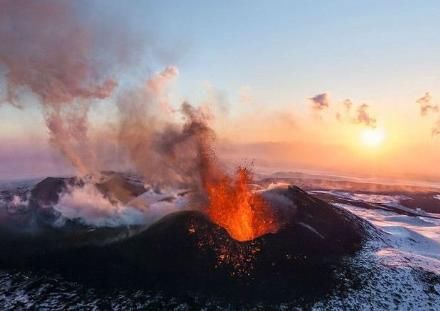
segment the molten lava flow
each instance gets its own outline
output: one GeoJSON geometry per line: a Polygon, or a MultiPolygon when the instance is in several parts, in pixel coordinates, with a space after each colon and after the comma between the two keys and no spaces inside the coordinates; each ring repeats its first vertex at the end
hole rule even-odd
{"type": "Polygon", "coordinates": [[[209,200],[209,215],[212,221],[226,229],[230,236],[239,241],[247,241],[252,240],[264,234],[277,232],[279,226],[270,207],[258,193],[252,192],[249,186],[252,180],[251,174],[248,169],[240,167],[237,171],[235,178],[224,176],[217,180],[205,182],[205,188],[207,192],[209,200]]]}

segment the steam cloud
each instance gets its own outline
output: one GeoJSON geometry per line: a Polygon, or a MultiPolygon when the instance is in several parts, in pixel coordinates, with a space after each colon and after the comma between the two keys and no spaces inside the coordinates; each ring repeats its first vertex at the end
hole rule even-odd
{"type": "Polygon", "coordinates": [[[433,128],[432,127],[432,132],[431,132],[433,136],[435,136],[440,134],[440,120],[438,120],[435,124],[433,128]]]}
{"type": "Polygon", "coordinates": [[[420,112],[422,116],[426,116],[427,115],[431,112],[436,113],[434,112],[438,112],[438,107],[439,106],[432,104],[432,98],[429,92],[426,92],[425,95],[415,101],[417,102],[415,103],[419,104],[420,108],[420,112]]]}
{"type": "MultiPolygon", "coordinates": [[[[426,92],[425,95],[418,99],[416,101],[420,108],[420,114],[423,116],[427,116],[432,114],[437,115],[438,115],[439,111],[439,109],[437,105],[432,103],[432,97],[429,92],[426,92]]],[[[432,136],[435,136],[440,134],[440,120],[436,121],[433,127],[431,132],[432,136]]]]}
{"type": "Polygon", "coordinates": [[[350,99],[346,99],[343,103],[344,108],[344,112],[343,113],[339,112],[336,113],[336,119],[339,121],[343,121],[343,119],[348,118],[349,118],[353,104],[351,100],[350,99]]]}
{"type": "Polygon", "coordinates": [[[356,117],[354,120],[355,123],[363,124],[366,126],[374,128],[376,127],[376,119],[370,115],[369,110],[368,112],[369,106],[366,104],[361,104],[358,108],[356,112],[356,117]]]}
{"type": "Polygon", "coordinates": [[[310,99],[312,103],[312,108],[316,111],[321,111],[329,107],[330,101],[329,95],[326,93],[322,93],[310,98],[310,99]]]}
{"type": "Polygon", "coordinates": [[[165,215],[176,211],[185,209],[187,205],[187,198],[179,196],[174,193],[166,194],[171,202],[162,200],[164,196],[151,191],[146,192],[132,201],[125,204],[118,202],[111,202],[92,184],[88,183],[81,187],[72,186],[65,192],[61,196],[59,202],[53,207],[60,215],[55,224],[57,226],[62,226],[68,220],[75,220],[87,225],[99,227],[117,227],[123,225],[143,225],[153,223],[165,215]]]}
{"type": "MultiPolygon", "coordinates": [[[[362,104],[358,106],[353,117],[350,112],[353,110],[353,103],[350,99],[346,99],[343,103],[344,107],[344,113],[338,112],[337,111],[336,116],[337,120],[342,121],[344,117],[349,119],[351,123],[358,124],[362,124],[368,127],[376,128],[376,118],[372,116],[369,112],[369,106],[366,104],[362,104]]],[[[330,96],[326,93],[322,93],[310,98],[313,104],[312,108],[316,111],[322,111],[329,108],[330,104],[330,96]]]]}
{"type": "Polygon", "coordinates": [[[50,135],[50,140],[77,169],[81,174],[92,173],[95,169],[93,155],[88,150],[88,114],[92,100],[108,98],[118,84],[112,76],[117,66],[122,64],[126,55],[124,46],[129,37],[120,30],[112,32],[113,28],[103,23],[98,27],[80,16],[82,2],[66,1],[50,1],[2,0],[0,4],[0,63],[6,67],[7,102],[17,107],[23,107],[19,96],[24,92],[29,91],[38,96],[50,135]],[[111,31],[115,39],[105,34],[111,31]]]}
{"type": "Polygon", "coordinates": [[[342,122],[346,120],[354,124],[360,124],[364,125],[368,127],[375,128],[377,120],[373,117],[369,111],[369,105],[365,104],[361,104],[354,110],[354,103],[349,99],[347,99],[342,103],[343,107],[343,112],[336,112],[336,119],[342,122]]]}
{"type": "Polygon", "coordinates": [[[140,209],[122,205],[118,202],[112,204],[93,184],[87,184],[82,187],[70,187],[66,192],[62,194],[59,201],[53,208],[60,213],[62,217],[58,219],[56,225],[61,226],[65,220],[78,220],[87,225],[112,227],[116,227],[122,225],[136,225],[143,224],[145,220],[145,216],[140,209]]]}
{"type": "Polygon", "coordinates": [[[350,112],[353,105],[352,101],[350,99],[346,99],[343,103],[344,107],[345,107],[345,111],[348,113],[350,112]]]}

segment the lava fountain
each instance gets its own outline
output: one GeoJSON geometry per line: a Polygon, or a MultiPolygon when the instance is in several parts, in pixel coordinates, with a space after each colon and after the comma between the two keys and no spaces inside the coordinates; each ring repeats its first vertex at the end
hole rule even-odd
{"type": "Polygon", "coordinates": [[[248,168],[240,167],[236,171],[234,177],[224,175],[220,178],[205,183],[204,186],[208,196],[209,202],[209,206],[208,213],[212,221],[226,230],[231,237],[239,241],[248,241],[269,233],[274,233],[279,230],[279,225],[269,204],[263,198],[260,194],[253,192],[249,185],[252,183],[252,173],[248,168]]]}

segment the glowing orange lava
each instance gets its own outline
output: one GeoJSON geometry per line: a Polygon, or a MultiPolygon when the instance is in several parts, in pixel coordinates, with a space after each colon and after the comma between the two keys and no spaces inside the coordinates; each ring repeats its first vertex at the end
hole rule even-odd
{"type": "Polygon", "coordinates": [[[239,241],[249,241],[268,233],[273,233],[277,231],[279,226],[270,207],[264,200],[261,195],[252,191],[249,186],[252,181],[252,177],[250,171],[246,168],[239,167],[234,178],[228,176],[224,176],[219,179],[205,183],[205,188],[207,192],[209,200],[209,208],[208,212],[210,217],[213,222],[226,229],[230,236],[239,241]]]}

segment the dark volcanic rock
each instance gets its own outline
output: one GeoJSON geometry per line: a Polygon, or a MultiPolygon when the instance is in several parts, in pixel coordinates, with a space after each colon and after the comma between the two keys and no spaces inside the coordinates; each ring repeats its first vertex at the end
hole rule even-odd
{"type": "Polygon", "coordinates": [[[84,183],[79,179],[73,177],[69,178],[53,177],[47,177],[35,185],[31,191],[31,195],[29,201],[29,206],[32,212],[33,218],[32,220],[39,224],[48,225],[52,224],[59,216],[57,212],[51,207],[58,202],[61,194],[66,191],[67,187],[76,185],[81,187],[84,183]]]}
{"type": "Polygon", "coordinates": [[[297,187],[291,187],[280,192],[294,202],[296,212],[276,234],[268,234],[249,242],[240,242],[232,239],[224,229],[212,223],[204,214],[194,211],[187,211],[169,215],[140,234],[128,240],[109,246],[114,251],[120,254],[122,260],[127,262],[150,275],[157,274],[160,279],[186,280],[186,285],[191,278],[197,282],[201,280],[230,279],[240,282],[257,284],[261,281],[279,283],[282,279],[297,280],[303,274],[304,269],[320,271],[321,267],[340,263],[341,257],[352,254],[361,247],[362,242],[367,238],[364,221],[309,195],[297,187]]]}
{"type": "MultiPolygon", "coordinates": [[[[64,178],[62,177],[47,177],[35,185],[31,192],[31,203],[37,206],[51,206],[57,203],[61,194],[67,190],[68,186],[73,186],[80,187],[84,186],[85,181],[79,178],[73,177],[64,178]]],[[[102,181],[95,183],[96,188],[111,199],[115,199],[123,203],[127,202],[145,192],[146,190],[142,184],[121,174],[115,173],[106,173],[106,178],[102,181]]]]}
{"type": "Polygon", "coordinates": [[[361,219],[345,210],[338,208],[323,201],[309,194],[297,187],[292,186],[284,193],[298,208],[297,213],[293,220],[293,224],[302,226],[309,230],[308,236],[313,233],[320,238],[320,244],[318,252],[341,254],[356,250],[368,233],[365,229],[366,223],[361,219]]]}
{"type": "MultiPolygon", "coordinates": [[[[33,268],[50,268],[70,276],[79,281],[101,282],[100,286],[112,284],[144,286],[169,290],[187,290],[208,291],[229,297],[236,295],[241,297],[250,296],[261,298],[300,297],[312,295],[323,295],[342,285],[336,271],[344,271],[345,275],[353,275],[347,262],[347,258],[359,249],[368,237],[367,224],[362,220],[346,211],[333,206],[310,195],[295,186],[284,190],[273,190],[277,195],[281,195],[293,202],[292,211],[284,211],[285,219],[284,225],[277,233],[264,235],[252,241],[240,242],[232,239],[224,229],[214,224],[204,213],[197,211],[184,211],[168,215],[153,225],[137,234],[121,239],[117,242],[99,246],[93,245],[70,248],[50,249],[46,247],[45,252],[30,257],[28,265],[33,268]]],[[[26,260],[20,259],[21,265],[26,265],[26,260]]]]}
{"type": "Polygon", "coordinates": [[[106,180],[100,183],[97,183],[96,186],[103,194],[112,199],[117,199],[119,202],[126,203],[138,196],[146,191],[143,184],[138,183],[124,177],[118,174],[112,174],[112,176],[106,180]]]}
{"type": "MultiPolygon", "coordinates": [[[[70,187],[83,187],[87,181],[74,177],[47,177],[35,185],[31,191],[29,202],[29,206],[34,216],[33,220],[40,225],[52,225],[60,216],[58,212],[52,208],[57,204],[62,194],[68,192],[70,187]]],[[[146,191],[142,184],[121,174],[115,173],[104,173],[104,181],[93,183],[99,191],[113,203],[120,202],[124,204],[128,202],[146,191]]]]}
{"type": "Polygon", "coordinates": [[[44,205],[49,206],[57,203],[59,199],[60,194],[65,191],[68,185],[81,184],[80,180],[73,178],[47,177],[40,182],[35,185],[31,192],[31,197],[30,199],[33,204],[41,206],[44,205]]]}

